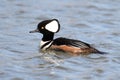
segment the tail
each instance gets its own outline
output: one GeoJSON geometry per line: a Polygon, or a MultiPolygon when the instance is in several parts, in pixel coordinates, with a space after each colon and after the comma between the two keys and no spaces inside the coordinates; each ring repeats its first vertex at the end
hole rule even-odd
{"type": "Polygon", "coordinates": [[[102,54],[107,54],[107,52],[103,52],[96,49],[92,47],[91,48],[87,48],[81,49],[83,53],[89,53],[102,54]]]}
{"type": "Polygon", "coordinates": [[[99,51],[98,54],[107,54],[109,53],[105,52],[99,51]]]}
{"type": "Polygon", "coordinates": [[[94,48],[92,48],[93,52],[97,54],[109,54],[106,52],[100,51],[94,48]]]}

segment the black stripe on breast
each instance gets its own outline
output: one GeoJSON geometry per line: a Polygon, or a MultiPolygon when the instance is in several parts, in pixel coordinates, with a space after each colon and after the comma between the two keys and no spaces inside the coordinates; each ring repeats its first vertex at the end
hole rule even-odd
{"type": "MultiPolygon", "coordinates": [[[[52,42],[50,41],[46,43],[42,46],[41,45],[41,49],[48,45],[50,45],[48,44],[52,42]]],[[[49,48],[51,45],[48,47],[49,48]]]]}

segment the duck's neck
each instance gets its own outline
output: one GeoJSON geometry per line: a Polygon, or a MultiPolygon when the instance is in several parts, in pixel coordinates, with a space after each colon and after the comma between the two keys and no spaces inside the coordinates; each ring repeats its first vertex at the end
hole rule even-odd
{"type": "Polygon", "coordinates": [[[54,33],[50,33],[52,34],[43,34],[42,42],[43,41],[52,41],[54,36],[54,33]]]}
{"type": "Polygon", "coordinates": [[[48,49],[51,45],[53,41],[54,34],[52,33],[50,34],[43,34],[43,37],[40,45],[41,49],[42,51],[43,49],[43,51],[48,49]]]}

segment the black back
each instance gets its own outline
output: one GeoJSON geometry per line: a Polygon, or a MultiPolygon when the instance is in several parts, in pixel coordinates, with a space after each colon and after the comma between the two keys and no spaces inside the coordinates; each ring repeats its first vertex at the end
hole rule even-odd
{"type": "Polygon", "coordinates": [[[53,41],[53,45],[64,45],[73,46],[81,48],[88,48],[92,47],[88,44],[84,42],[77,40],[64,38],[60,37],[61,38],[58,38],[53,41]]]}

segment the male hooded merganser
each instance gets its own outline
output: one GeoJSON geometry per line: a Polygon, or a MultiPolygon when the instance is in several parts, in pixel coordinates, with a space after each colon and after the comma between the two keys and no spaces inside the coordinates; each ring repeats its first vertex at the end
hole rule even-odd
{"type": "Polygon", "coordinates": [[[43,38],[42,38],[40,46],[42,52],[43,51],[47,51],[51,50],[58,51],[62,51],[66,53],[68,53],[75,56],[77,55],[84,54],[82,55],[87,54],[94,53],[98,53],[102,54],[104,52],[101,52],[98,50],[94,48],[90,45],[87,43],[77,40],[64,38],[62,37],[54,39],[53,40],[54,34],[55,33],[57,33],[60,29],[60,25],[58,20],[56,19],[52,19],[50,20],[45,20],[39,23],[36,30],[30,31],[30,33],[38,32],[43,34],[43,38]]]}

